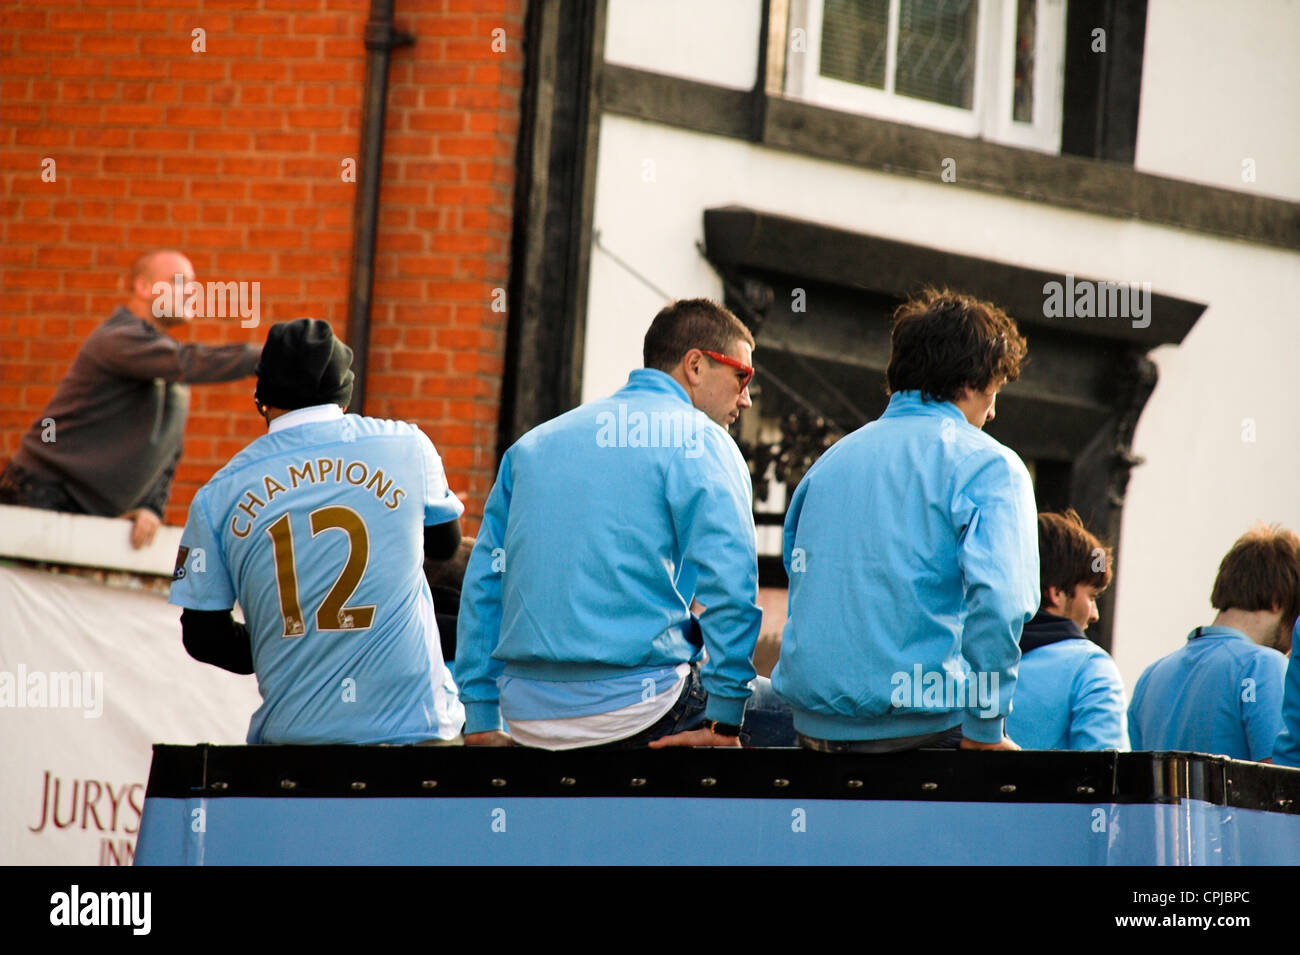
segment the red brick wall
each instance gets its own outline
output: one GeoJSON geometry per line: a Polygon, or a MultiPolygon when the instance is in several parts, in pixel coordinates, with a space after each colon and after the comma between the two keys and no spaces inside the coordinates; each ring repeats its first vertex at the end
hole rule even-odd
{"type": "MultiPolygon", "coordinates": [[[[153,247],[176,246],[192,259],[199,280],[261,282],[261,326],[245,330],[237,318],[202,318],[178,337],[199,342],[263,341],[269,323],[304,316],[325,318],[343,336],[355,184],[341,180],[342,160],[358,156],[367,3],[358,0],[200,0],[189,13],[157,0],[51,0],[0,5],[0,173],[3,177],[0,302],[0,459],[8,461],[26,428],[37,418],[85,336],[122,301],[122,275],[136,255],[153,247]],[[44,157],[55,159],[57,180],[44,183],[40,171],[44,157]],[[204,29],[206,53],[191,50],[195,28],[204,29]]],[[[392,55],[366,412],[415,421],[430,434],[443,457],[453,490],[467,493],[467,531],[473,532],[492,478],[506,314],[491,309],[493,289],[506,287],[526,0],[398,0],[396,23],[417,41],[392,55]],[[493,51],[493,30],[504,29],[505,52],[493,51]]],[[[265,428],[251,407],[252,380],[193,387],[185,450],[166,519],[181,524],[193,493],[219,466],[265,428]]]]}

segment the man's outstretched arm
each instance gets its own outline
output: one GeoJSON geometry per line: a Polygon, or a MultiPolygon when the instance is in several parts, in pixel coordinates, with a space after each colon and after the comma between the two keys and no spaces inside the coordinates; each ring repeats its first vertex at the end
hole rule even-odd
{"type": "Polygon", "coordinates": [[[153,328],[143,321],[124,324],[88,341],[90,356],[97,364],[119,377],[139,379],[160,378],[170,382],[202,383],[235,380],[253,375],[260,358],[261,347],[250,343],[212,346],[179,342],[170,336],[153,328]]]}

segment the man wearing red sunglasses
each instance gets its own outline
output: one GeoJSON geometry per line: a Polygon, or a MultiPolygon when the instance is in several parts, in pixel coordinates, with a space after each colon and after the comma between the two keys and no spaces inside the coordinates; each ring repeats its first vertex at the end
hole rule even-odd
{"type": "Polygon", "coordinates": [[[694,405],[726,429],[738,419],[741,410],[751,407],[748,385],[754,375],[750,344],[737,338],[731,345],[732,355],[706,349],[693,349],[687,352],[680,369],[681,383],[686,387],[694,405]]]}
{"type": "Polygon", "coordinates": [[[795,745],[791,713],[765,680],[756,680],[752,660],[762,615],[757,605],[756,546],[748,469],[727,429],[750,403],[753,337],[733,313],[706,299],[673,302],[656,316],[644,340],[644,368],[633,370],[626,385],[609,398],[590,402],[532,430],[507,451],[489,498],[461,593],[455,677],[467,710],[466,745],[522,744],[540,748],[702,746],[795,745]],[[694,600],[705,608],[698,619],[690,611],[694,600]]]}

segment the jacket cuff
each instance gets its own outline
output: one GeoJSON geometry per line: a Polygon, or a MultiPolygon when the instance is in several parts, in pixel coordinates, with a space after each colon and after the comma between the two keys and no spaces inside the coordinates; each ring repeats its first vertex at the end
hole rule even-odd
{"type": "Polygon", "coordinates": [[[748,697],[738,698],[727,698],[709,695],[704,716],[705,720],[715,720],[721,723],[741,726],[748,697]]]}
{"type": "Polygon", "coordinates": [[[975,742],[994,744],[1001,742],[1005,734],[1005,720],[1001,717],[986,719],[968,713],[963,716],[962,730],[965,737],[975,742]]]}
{"type": "Polygon", "coordinates": [[[499,703],[495,702],[480,702],[478,703],[464,703],[466,718],[464,730],[465,735],[503,729],[502,724],[499,703]]]}

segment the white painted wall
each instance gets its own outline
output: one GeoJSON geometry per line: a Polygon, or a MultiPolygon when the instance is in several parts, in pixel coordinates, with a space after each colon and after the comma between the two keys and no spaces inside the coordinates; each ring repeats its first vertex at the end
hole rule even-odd
{"type": "Polygon", "coordinates": [[[605,57],[606,61],[738,89],[751,89],[756,77],[762,6],[760,0],[609,0],[606,22],[605,57]]]}
{"type": "MultiPolygon", "coordinates": [[[[697,251],[704,208],[732,203],[1028,267],[1152,283],[1153,290],[1210,304],[1184,345],[1154,352],[1162,377],[1138,428],[1134,450],[1149,461],[1133,473],[1125,513],[1115,629],[1117,661],[1129,687],[1148,663],[1179,645],[1189,630],[1212,619],[1208,598],[1217,564],[1234,539],[1258,518],[1300,529],[1300,406],[1296,361],[1300,345],[1300,260],[1285,251],[1129,220],[1100,216],[776,152],[749,144],[614,116],[602,118],[594,222],[603,242],[671,296],[722,296],[720,281],[697,251]],[[1255,421],[1256,441],[1242,442],[1242,421],[1255,421]]],[[[598,249],[592,251],[583,400],[611,393],[638,366],[643,335],[663,300],[598,249]]]]}
{"type": "MultiPolygon", "coordinates": [[[[1300,201],[1300,57],[1294,53],[1300,41],[1300,0],[1149,0],[1135,166],[1144,172],[1300,201]],[[1254,159],[1255,182],[1243,182],[1243,160],[1254,159]]],[[[752,87],[757,66],[761,0],[609,0],[605,55],[607,61],[739,89],[752,87]]]]}
{"type": "Polygon", "coordinates": [[[1295,53],[1300,40],[1300,2],[1291,0],[1149,0],[1135,167],[1143,171],[1234,189],[1300,201],[1300,57],[1295,53]],[[1242,181],[1243,159],[1255,159],[1255,183],[1242,181]]]}
{"type": "MultiPolygon", "coordinates": [[[[1135,166],[1144,172],[1300,201],[1300,57],[1293,54],[1300,37],[1300,0],[1149,0],[1135,166]],[[1243,181],[1243,160],[1254,159],[1255,182],[1243,181]]],[[[749,89],[755,81],[761,20],[761,0],[609,0],[605,53],[607,61],[739,89],[749,89]]]]}

